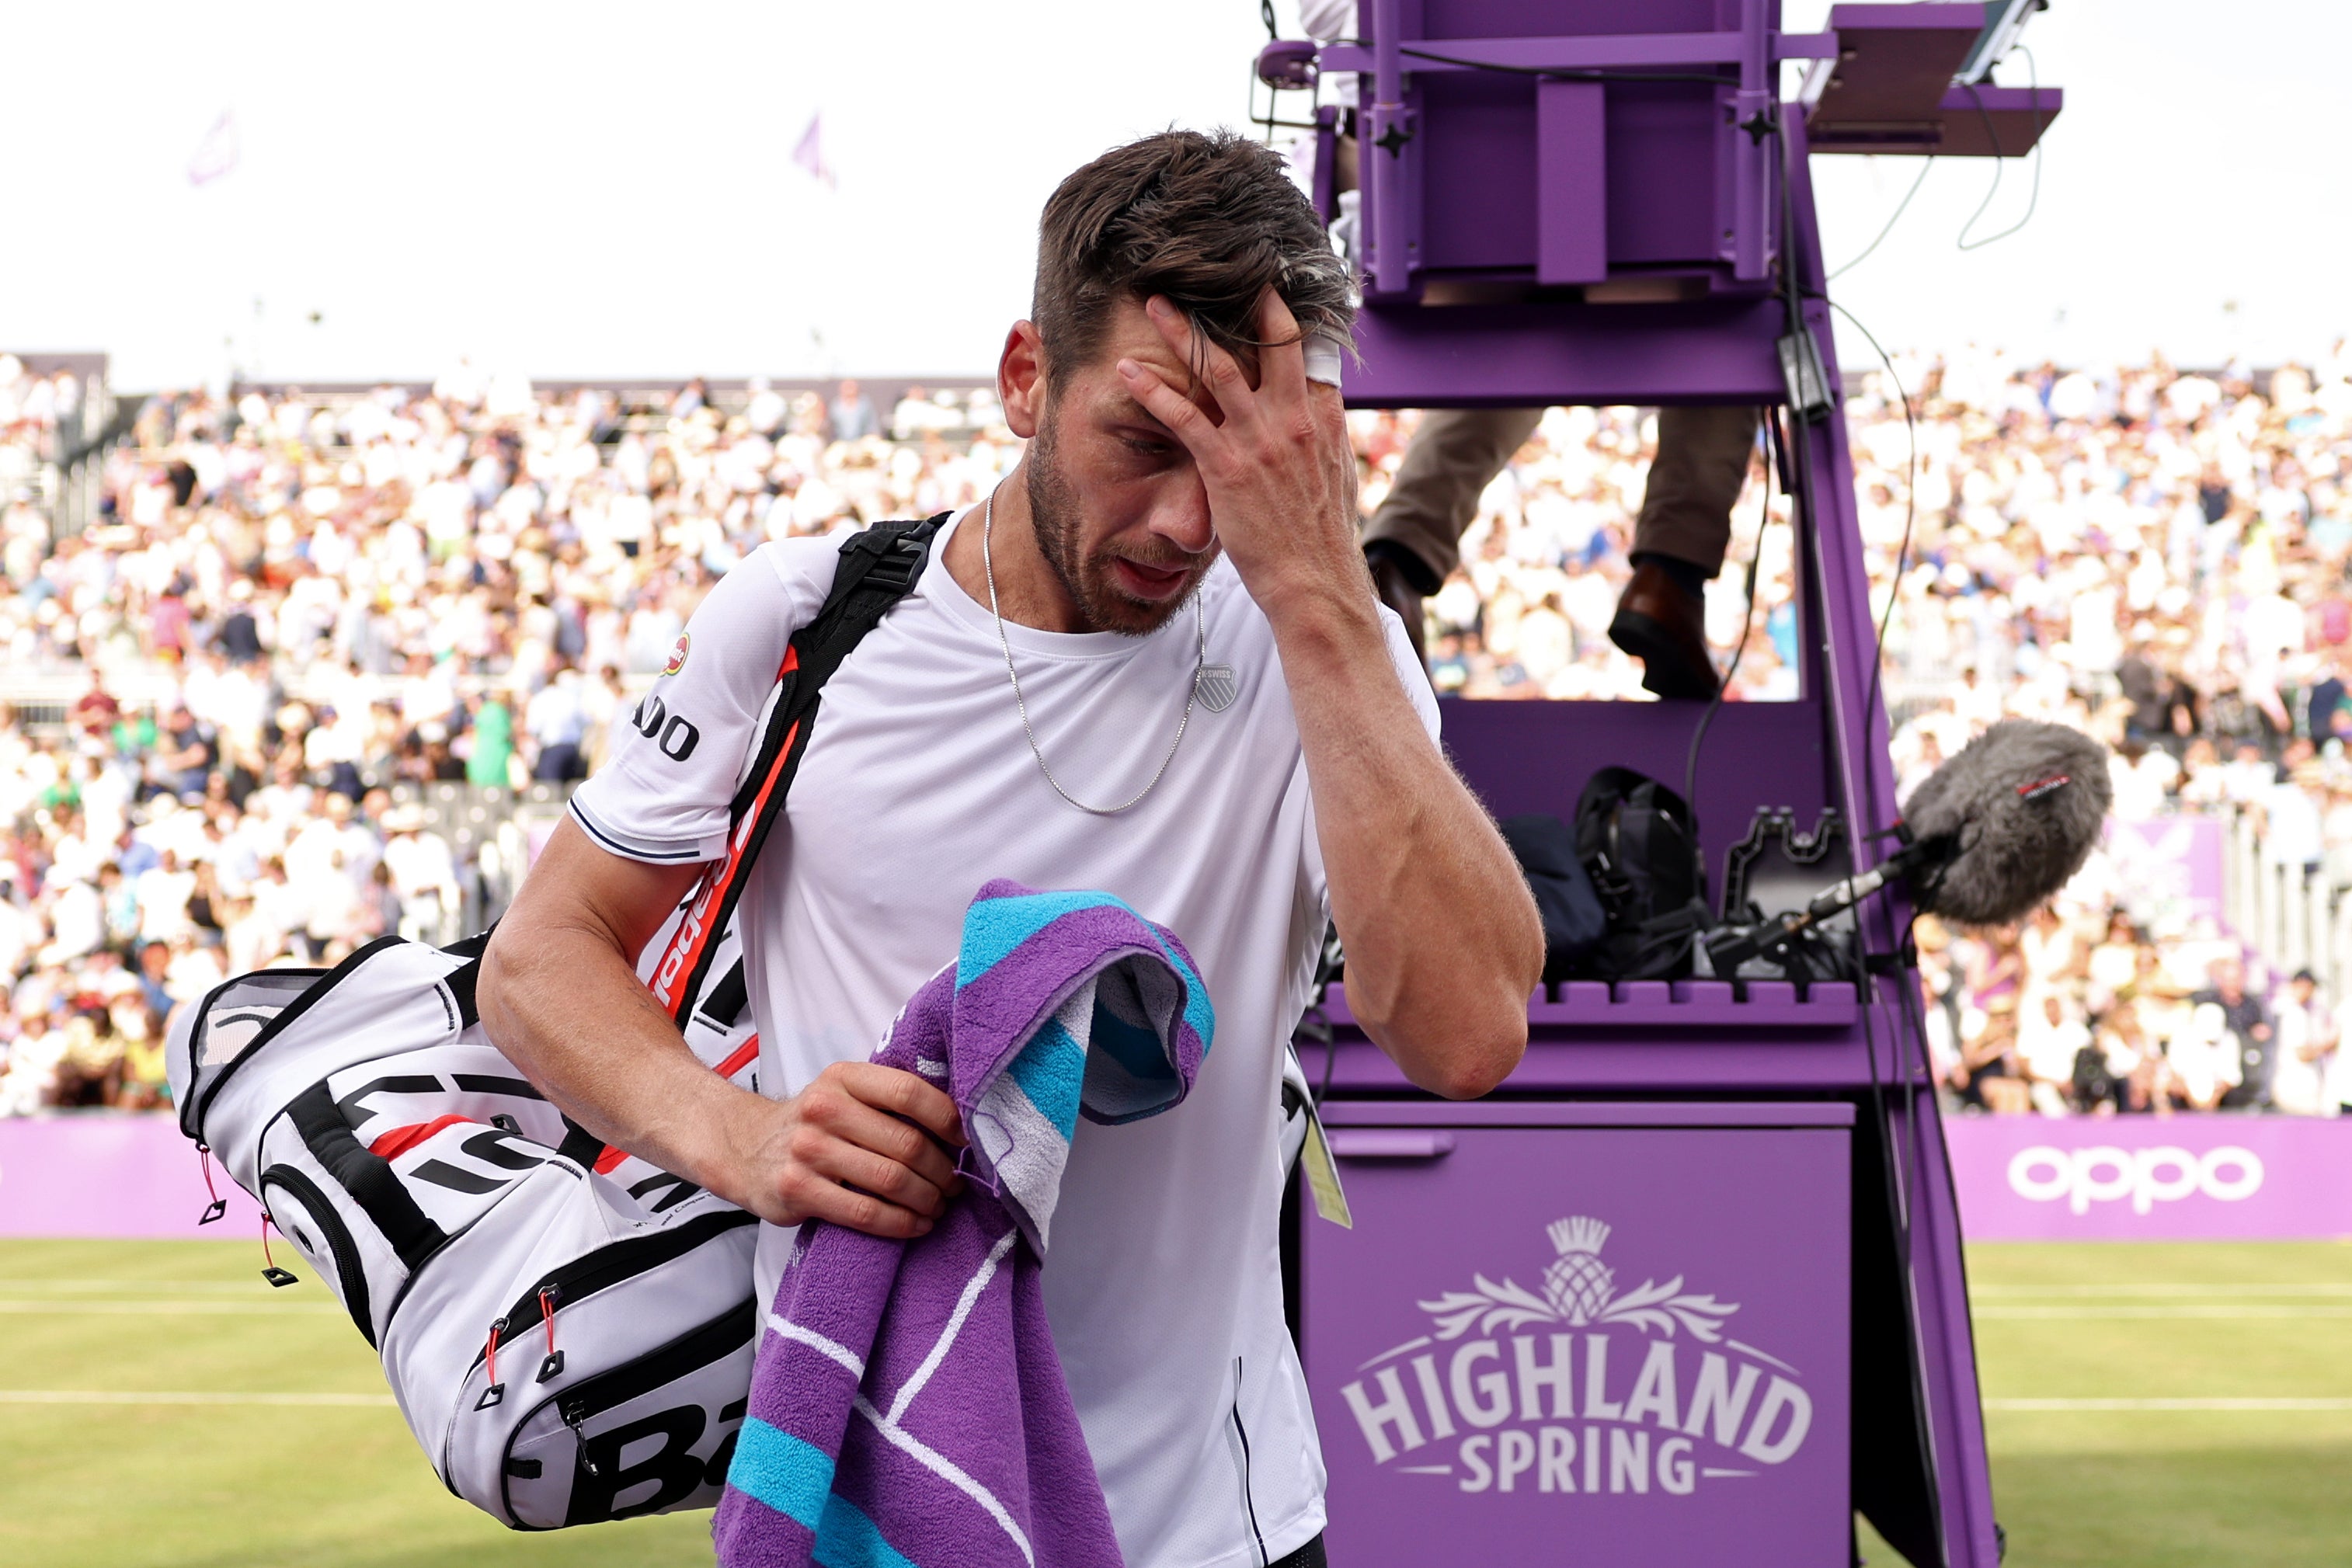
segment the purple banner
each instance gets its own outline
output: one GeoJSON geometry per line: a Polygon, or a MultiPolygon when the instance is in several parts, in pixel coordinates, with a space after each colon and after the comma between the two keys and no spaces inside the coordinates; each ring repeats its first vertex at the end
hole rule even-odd
{"type": "Polygon", "coordinates": [[[2055,1119],[2036,1116],[1948,1118],[1945,1124],[1966,1236],[1970,1241],[2083,1240],[2314,1239],[2352,1238],[2352,1120],[2221,1115],[2055,1119]]]}
{"type": "MultiPolygon", "coordinates": [[[[2306,1239],[2352,1237],[2352,1119],[2181,1115],[2168,1118],[1952,1117],[1945,1124],[1967,1234],[1971,1239],[2306,1239]]],[[[258,1223],[257,1207],[214,1167],[214,1187],[230,1205],[224,1222],[198,1229],[194,1222],[208,1200],[195,1153],[168,1115],[87,1113],[0,1121],[0,1237],[101,1237],[180,1239],[250,1236],[258,1223]]]]}
{"type": "Polygon", "coordinates": [[[2136,821],[2109,821],[2104,844],[2122,885],[2126,904],[2154,924],[2177,926],[2201,916],[2220,920],[2223,914],[2224,826],[2219,818],[2179,816],[2136,821]]]}
{"type": "Polygon", "coordinates": [[[259,1207],[214,1166],[212,1186],[229,1207],[222,1221],[198,1228],[196,1220],[210,1201],[194,1145],[181,1134],[170,1114],[89,1113],[0,1121],[0,1238],[253,1239],[259,1225],[259,1207]]]}
{"type": "MultiPolygon", "coordinates": [[[[1849,1135],[1843,1127],[1487,1125],[1334,1127],[1354,1228],[1307,1221],[1303,1237],[1304,1358],[1329,1476],[1331,1558],[1347,1563],[1732,1563],[1766,1568],[1843,1562],[1850,1528],[1847,1366],[1849,1135]]],[[[1642,1108],[1671,1118],[1682,1106],[1642,1108]]]]}

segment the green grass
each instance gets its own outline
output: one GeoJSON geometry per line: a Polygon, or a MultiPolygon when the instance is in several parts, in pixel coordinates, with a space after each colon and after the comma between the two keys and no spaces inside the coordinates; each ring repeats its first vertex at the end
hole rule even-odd
{"type": "MultiPolygon", "coordinates": [[[[2352,1410],[2058,1410],[2003,1408],[2004,1401],[2031,1398],[2352,1400],[2352,1246],[2329,1243],[1986,1245],[1970,1248],[1969,1261],[1997,1516],[2009,1531],[2008,1568],[2298,1568],[2352,1563],[2352,1410]]],[[[1902,1560],[1866,1536],[1863,1553],[1874,1566],[1902,1560]]]]}
{"type": "MultiPolygon", "coordinates": [[[[516,1534],[446,1492],[394,1408],[369,1407],[0,1404],[0,1563],[60,1568],[491,1568],[659,1567],[710,1563],[708,1513],[678,1515],[546,1534],[516,1534]]],[[[302,1285],[275,1291],[261,1281],[254,1243],[8,1241],[0,1249],[0,1387],[16,1390],[319,1393],[385,1396],[378,1363],[330,1296],[278,1248],[278,1260],[305,1276],[302,1285]]]]}
{"type": "MultiPolygon", "coordinates": [[[[1985,1246],[1970,1251],[1999,1516],[2011,1532],[2010,1568],[2289,1568],[2352,1563],[2352,1410],[2093,1411],[2003,1408],[2014,1398],[2352,1398],[2352,1245],[2217,1244],[2187,1246],[1985,1246]]],[[[58,1568],[427,1568],[707,1564],[708,1515],[690,1514],[540,1535],[515,1535],[446,1494],[389,1406],[38,1404],[0,1396],[0,1563],[58,1568]]],[[[252,1243],[0,1242],[0,1390],[383,1396],[373,1356],[316,1282],[277,1292],[261,1283],[252,1243]]],[[[1881,1568],[1900,1560],[1864,1532],[1864,1553],[1881,1568]]]]}

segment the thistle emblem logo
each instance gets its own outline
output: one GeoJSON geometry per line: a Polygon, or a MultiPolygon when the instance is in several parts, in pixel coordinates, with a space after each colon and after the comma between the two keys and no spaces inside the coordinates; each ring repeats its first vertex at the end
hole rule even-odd
{"type": "Polygon", "coordinates": [[[1596,1321],[1608,1306],[1613,1294],[1613,1272],[1598,1256],[1612,1229],[1606,1223],[1588,1216],[1556,1219],[1546,1229],[1559,1255],[1546,1269],[1543,1276],[1548,1300],[1569,1324],[1580,1327],[1596,1321]]]}
{"type": "Polygon", "coordinates": [[[1621,1294],[1615,1290],[1613,1270],[1598,1255],[1612,1233],[1612,1226],[1591,1217],[1570,1217],[1551,1222],[1546,1229],[1558,1255],[1544,1268],[1542,1295],[1506,1277],[1499,1284],[1483,1274],[1475,1275],[1470,1291],[1452,1291],[1416,1304],[1432,1316],[1433,1336],[1441,1342],[1456,1340],[1475,1329],[1488,1333],[1538,1323],[1563,1323],[1572,1326],[1620,1323],[1669,1337],[1683,1330],[1703,1343],[1719,1343],[1726,1321],[1739,1310],[1738,1304],[1685,1289],[1685,1276],[1677,1274],[1661,1282],[1653,1278],[1621,1294]]]}
{"type": "Polygon", "coordinates": [[[1220,663],[1202,665],[1197,674],[1195,694],[1200,704],[1209,713],[1222,713],[1231,706],[1238,697],[1238,681],[1233,666],[1220,663]]]}

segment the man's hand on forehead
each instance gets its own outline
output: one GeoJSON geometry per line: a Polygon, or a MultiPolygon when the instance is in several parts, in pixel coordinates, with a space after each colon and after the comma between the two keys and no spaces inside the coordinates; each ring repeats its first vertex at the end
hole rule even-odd
{"type": "Polygon", "coordinates": [[[1350,958],[1350,1001],[1368,1030],[1418,1086],[1460,1099],[1487,1092],[1519,1061],[1527,1040],[1526,998],[1542,970],[1542,926],[1522,875],[1482,808],[1443,759],[1407,694],[1357,539],[1356,469],[1338,387],[1308,378],[1296,319],[1270,289],[1260,300],[1258,374],[1200,336],[1165,299],[1150,300],[1146,310],[1179,364],[1193,368],[1220,418],[1134,357],[1120,359],[1117,371],[1132,393],[1191,453],[1217,538],[1272,628],[1298,727],[1328,878],[1329,907],[1350,958]]]}
{"type": "Polygon", "coordinates": [[[1355,468],[1338,388],[1307,379],[1299,326],[1276,290],[1261,294],[1253,364],[1205,339],[1165,298],[1154,296],[1144,308],[1179,365],[1190,371],[1180,385],[1158,369],[1127,357],[1116,368],[1129,394],[1190,451],[1203,485],[1216,533],[1248,590],[1271,616],[1296,605],[1341,606],[1369,615],[1373,601],[1355,538],[1355,468]]]}

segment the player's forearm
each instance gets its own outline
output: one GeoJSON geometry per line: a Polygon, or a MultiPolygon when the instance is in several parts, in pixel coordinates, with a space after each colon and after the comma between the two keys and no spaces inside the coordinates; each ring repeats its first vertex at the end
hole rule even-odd
{"type": "Polygon", "coordinates": [[[635,977],[635,959],[694,882],[696,868],[636,864],[605,855],[568,820],[560,824],[500,923],[486,954],[477,997],[488,1031],[515,1063],[573,1120],[602,1139],[730,1197],[740,1163],[730,1152],[759,1101],[713,1074],[694,1057],[668,1016],[635,977]]]}
{"type": "Polygon", "coordinates": [[[520,928],[503,924],[487,954],[478,996],[484,1023],[505,1054],[572,1119],[598,1137],[729,1197],[725,1136],[737,1113],[754,1097],[717,1076],[691,1054],[676,1027],[608,937],[584,930],[527,921],[520,928]]]}
{"type": "Polygon", "coordinates": [[[1340,601],[1276,621],[1277,639],[1304,747],[1334,917],[1346,949],[1349,1005],[1360,1024],[1418,1086],[1463,1099],[1487,1092],[1509,1073],[1525,1051],[1527,998],[1541,976],[1541,925],[1522,876],[1485,812],[1429,739],[1398,679],[1369,596],[1361,607],[1340,601]]]}

